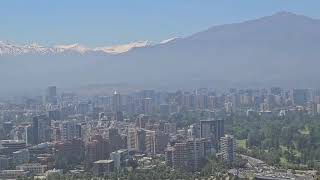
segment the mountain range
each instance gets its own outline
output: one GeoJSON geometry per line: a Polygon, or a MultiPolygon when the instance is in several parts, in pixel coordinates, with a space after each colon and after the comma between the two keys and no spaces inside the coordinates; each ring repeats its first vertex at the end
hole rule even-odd
{"type": "MultiPolygon", "coordinates": [[[[138,41],[125,44],[110,46],[91,48],[86,47],[79,44],[57,45],[50,47],[43,46],[36,43],[26,44],[23,45],[10,42],[0,41],[0,56],[13,56],[30,54],[51,55],[67,53],[77,53],[81,54],[90,53],[96,53],[117,54],[124,53],[129,51],[135,48],[139,48],[144,47],[156,45],[157,44],[150,41],[138,41]]],[[[171,38],[166,40],[161,41],[159,44],[165,44],[177,38],[171,38]]]]}
{"type": "Polygon", "coordinates": [[[147,87],[169,87],[182,88],[194,86],[205,86],[209,87],[228,86],[272,86],[277,85],[299,87],[319,87],[320,81],[319,77],[320,55],[320,20],[287,12],[280,12],[273,15],[243,22],[216,26],[183,38],[175,38],[155,44],[145,41],[110,47],[87,48],[77,45],[60,45],[52,47],[45,47],[34,44],[26,45],[16,45],[0,41],[0,73],[1,91],[11,91],[15,89],[28,89],[44,87],[53,84],[62,87],[74,87],[89,84],[122,83],[140,84],[147,87]]]}

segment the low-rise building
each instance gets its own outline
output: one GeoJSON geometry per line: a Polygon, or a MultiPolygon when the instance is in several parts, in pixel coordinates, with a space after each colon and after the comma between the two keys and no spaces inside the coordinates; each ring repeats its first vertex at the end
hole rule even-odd
{"type": "Polygon", "coordinates": [[[38,163],[26,163],[28,164],[24,164],[16,166],[16,167],[17,170],[21,170],[28,171],[33,174],[41,174],[45,173],[45,172],[47,168],[47,166],[46,165],[42,165],[38,163]]]}
{"type": "Polygon", "coordinates": [[[110,155],[110,159],[114,161],[114,165],[115,169],[120,169],[120,168],[125,166],[125,163],[128,158],[128,150],[126,149],[122,149],[111,153],[110,155]]]}
{"type": "Polygon", "coordinates": [[[0,157],[0,170],[4,170],[9,168],[10,162],[10,158],[6,156],[2,155],[0,157]]]}
{"type": "Polygon", "coordinates": [[[30,174],[29,173],[23,170],[1,170],[0,173],[0,179],[15,179],[19,177],[26,177],[30,174]]]}
{"type": "Polygon", "coordinates": [[[114,161],[112,160],[101,160],[97,161],[93,163],[92,172],[95,176],[103,176],[111,173],[112,171],[113,173],[114,167],[114,161]]]}
{"type": "Polygon", "coordinates": [[[26,142],[21,140],[1,140],[0,143],[0,148],[1,152],[5,153],[6,154],[10,154],[16,151],[26,148],[26,142]]]}
{"type": "Polygon", "coordinates": [[[14,165],[18,165],[28,163],[30,158],[30,154],[28,149],[24,149],[17,151],[13,152],[13,159],[14,165]]]}
{"type": "Polygon", "coordinates": [[[48,177],[54,175],[63,175],[63,170],[61,169],[50,169],[52,170],[47,170],[45,173],[46,177],[48,177]]]}

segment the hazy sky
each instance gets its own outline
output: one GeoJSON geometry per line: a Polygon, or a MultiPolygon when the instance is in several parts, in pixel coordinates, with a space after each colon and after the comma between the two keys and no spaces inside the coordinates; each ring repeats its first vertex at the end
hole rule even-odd
{"type": "Polygon", "coordinates": [[[316,18],[320,18],[320,0],[113,0],[115,1],[107,0],[0,0],[0,40],[7,40],[21,43],[32,42],[38,42],[45,45],[78,43],[91,47],[96,46],[126,43],[138,40],[147,40],[158,41],[176,36],[183,37],[199,31],[204,30],[211,26],[215,25],[242,21],[272,14],[279,11],[288,11],[316,18]]]}

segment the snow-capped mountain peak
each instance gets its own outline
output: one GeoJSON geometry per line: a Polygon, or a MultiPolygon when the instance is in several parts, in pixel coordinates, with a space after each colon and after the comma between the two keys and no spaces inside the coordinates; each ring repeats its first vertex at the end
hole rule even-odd
{"type": "Polygon", "coordinates": [[[87,52],[91,50],[90,49],[85,47],[78,44],[71,44],[67,45],[57,45],[53,47],[59,52],[72,51],[73,51],[77,52],[82,53],[82,54],[87,52]]]}
{"type": "Polygon", "coordinates": [[[127,52],[134,48],[139,48],[153,45],[151,41],[136,41],[138,42],[134,42],[127,44],[117,45],[113,46],[101,47],[95,48],[96,51],[101,51],[112,54],[117,54],[127,52]]]}
{"type": "Polygon", "coordinates": [[[165,44],[175,40],[179,38],[177,37],[172,37],[174,38],[165,39],[167,40],[163,40],[158,44],[165,44]]]}
{"type": "MultiPolygon", "coordinates": [[[[12,55],[35,54],[41,54],[60,53],[73,52],[83,54],[90,52],[102,52],[108,54],[119,54],[127,52],[135,48],[140,48],[152,46],[157,45],[157,44],[157,43],[152,43],[154,42],[146,40],[144,41],[137,41],[126,44],[117,45],[111,46],[105,46],[101,47],[91,48],[86,47],[79,44],[55,45],[50,47],[43,46],[36,43],[24,44],[18,44],[7,41],[0,41],[0,56],[3,55],[12,55]]],[[[164,40],[159,43],[158,44],[165,44],[176,39],[177,38],[169,38],[171,39],[164,40]]]]}
{"type": "Polygon", "coordinates": [[[15,44],[7,41],[0,41],[0,55],[6,55],[4,54],[13,55],[18,55],[30,53],[42,53],[40,54],[46,53],[49,49],[45,47],[39,45],[35,43],[28,44],[22,45],[15,44]]]}

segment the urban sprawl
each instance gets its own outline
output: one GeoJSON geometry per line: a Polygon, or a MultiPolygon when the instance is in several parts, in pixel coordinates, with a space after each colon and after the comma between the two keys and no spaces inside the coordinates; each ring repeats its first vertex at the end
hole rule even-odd
{"type": "Polygon", "coordinates": [[[111,179],[234,179],[316,179],[320,163],[319,123],[320,119],[320,89],[287,89],[276,87],[265,89],[238,89],[232,88],[224,91],[202,88],[191,90],[179,90],[174,92],[146,90],[122,94],[120,89],[108,94],[88,97],[61,91],[54,86],[49,86],[43,94],[36,97],[26,97],[0,101],[0,178],[16,179],[30,177],[44,179],[59,177],[63,179],[71,178],[80,179],[102,178],[111,179]]]}

